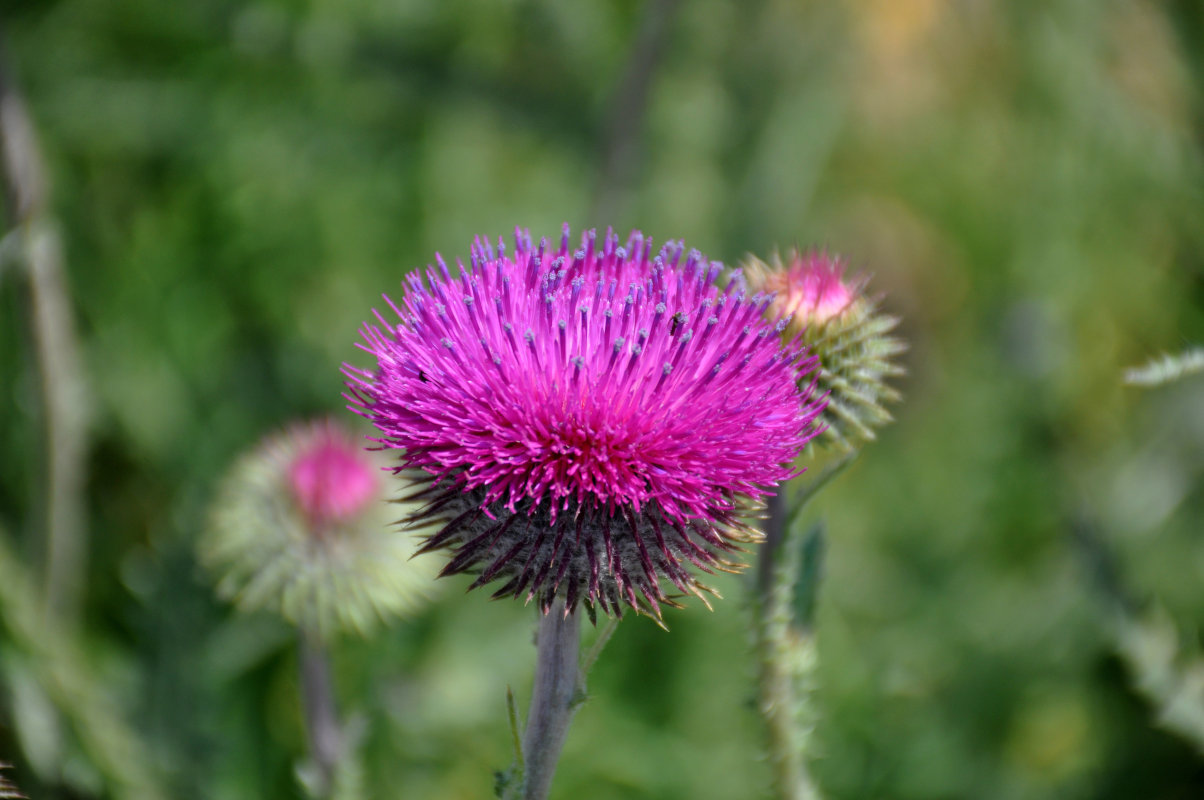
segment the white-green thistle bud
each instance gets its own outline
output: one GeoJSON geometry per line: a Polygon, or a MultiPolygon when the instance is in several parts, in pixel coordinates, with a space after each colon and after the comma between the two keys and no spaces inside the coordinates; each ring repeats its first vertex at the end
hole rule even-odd
{"type": "Polygon", "coordinates": [[[402,530],[393,522],[411,511],[386,502],[382,469],[389,461],[368,450],[335,423],[324,421],[300,425],[268,438],[234,465],[221,485],[208,526],[199,547],[202,560],[218,580],[218,592],[245,610],[264,609],[276,611],[295,625],[323,637],[344,629],[366,633],[381,619],[408,614],[427,601],[440,565],[437,559],[410,559],[429,530],[402,530]]]}

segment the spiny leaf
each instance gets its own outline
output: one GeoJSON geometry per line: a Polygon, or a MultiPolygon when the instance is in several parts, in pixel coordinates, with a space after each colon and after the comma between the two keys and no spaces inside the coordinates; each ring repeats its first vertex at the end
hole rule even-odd
{"type": "Polygon", "coordinates": [[[1204,371],[1204,347],[1194,347],[1175,355],[1167,354],[1142,366],[1128,369],[1124,375],[1124,382],[1128,385],[1147,387],[1153,387],[1179,380],[1190,375],[1204,371]]]}

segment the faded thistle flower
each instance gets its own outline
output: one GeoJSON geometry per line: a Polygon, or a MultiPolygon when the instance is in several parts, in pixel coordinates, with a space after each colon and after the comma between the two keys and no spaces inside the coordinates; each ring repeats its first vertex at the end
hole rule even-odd
{"type": "Polygon", "coordinates": [[[395,526],[397,508],[386,502],[383,457],[367,450],[350,434],[331,420],[302,424],[268,438],[237,462],[221,485],[200,549],[202,559],[218,578],[218,591],[245,610],[264,608],[275,611],[303,629],[323,636],[347,628],[366,633],[379,619],[406,614],[425,602],[437,570],[427,559],[410,560],[420,544],[420,538],[395,526]]]}
{"type": "Polygon", "coordinates": [[[787,316],[790,320],[786,336],[799,335],[819,361],[817,387],[829,400],[821,420],[827,425],[820,441],[829,441],[849,450],[875,438],[874,429],[893,419],[885,406],[899,398],[898,392],[886,384],[887,379],[904,371],[891,360],[906,348],[899,339],[889,336],[899,319],[879,312],[878,299],[865,294],[865,277],[846,278],[844,260],[824,252],[792,251],[786,265],[776,253],[770,265],[750,256],[743,265],[743,280],[752,291],[774,294],[768,316],[787,316]]]}
{"type": "Polygon", "coordinates": [[[764,321],[769,298],[748,298],[734,287],[722,292],[713,284],[722,267],[672,242],[654,253],[651,240],[634,232],[624,248],[610,232],[600,243],[592,230],[571,250],[567,225],[558,250],[516,231],[514,253],[476,240],[469,263],[455,277],[441,258],[425,277],[410,275],[401,305],[387,301],[401,322],[378,321],[363,328],[364,349],[377,359],[373,369],[347,368],[352,408],[379,427],[381,444],[401,450],[399,473],[427,484],[413,497],[427,504],[410,518],[414,524],[438,523],[422,550],[448,549],[454,554],[442,574],[476,573],[474,587],[501,580],[495,595],[535,599],[545,614],[560,596],[570,611],[582,602],[588,611],[622,615],[624,605],[659,617],[661,604],[675,605],[662,583],[703,597],[690,565],[707,572],[739,568],[726,555],[761,536],[744,519],[758,512],[766,492],[793,474],[792,462],[816,432],[822,401],[798,383],[814,364],[797,343],[783,347],[779,335],[785,326],[764,321]]]}

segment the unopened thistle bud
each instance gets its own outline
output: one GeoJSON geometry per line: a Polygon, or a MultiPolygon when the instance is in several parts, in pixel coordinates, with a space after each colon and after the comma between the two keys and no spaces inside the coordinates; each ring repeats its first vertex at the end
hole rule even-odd
{"type": "Polygon", "coordinates": [[[236,463],[222,484],[200,549],[202,560],[218,578],[218,592],[245,610],[270,609],[313,634],[328,635],[339,630],[366,632],[380,619],[407,614],[425,602],[438,568],[426,559],[410,560],[421,540],[412,532],[399,530],[394,523],[400,511],[386,499],[382,468],[388,463],[331,421],[297,425],[267,439],[236,463]]]}
{"type": "Polygon", "coordinates": [[[865,294],[866,278],[846,278],[844,260],[824,252],[803,252],[792,251],[786,265],[776,253],[770,265],[750,256],[743,265],[743,279],[752,291],[770,293],[774,296],[768,313],[771,318],[787,317],[791,320],[784,333],[788,340],[801,334],[805,344],[819,360],[818,389],[829,398],[822,418],[827,427],[820,441],[828,441],[849,450],[875,438],[874,430],[892,419],[885,405],[898,399],[898,392],[886,384],[886,378],[902,374],[903,370],[891,360],[906,348],[902,341],[888,335],[898,323],[898,318],[878,312],[878,299],[865,294]]]}
{"type": "Polygon", "coordinates": [[[443,573],[474,573],[476,586],[498,580],[496,595],[536,601],[546,614],[555,599],[620,616],[624,606],[659,616],[661,604],[674,604],[664,584],[696,594],[707,589],[690,571],[738,568],[726,555],[760,536],[746,521],[778,483],[794,475],[793,461],[814,435],[821,406],[803,377],[814,364],[797,343],[784,347],[765,318],[767,299],[747,297],[736,287],[716,288],[720,266],[674,242],[655,252],[650,240],[635,232],[623,247],[617,236],[585,233],[579,247],[571,248],[567,226],[558,249],[518,231],[513,251],[479,242],[457,276],[444,264],[408,279],[402,303],[389,304],[399,319],[365,326],[363,347],[377,360],[369,369],[347,368],[352,408],[376,424],[384,443],[399,450],[402,470],[427,486],[417,497],[428,504],[411,519],[441,526],[423,548],[454,553],[443,573]]]}

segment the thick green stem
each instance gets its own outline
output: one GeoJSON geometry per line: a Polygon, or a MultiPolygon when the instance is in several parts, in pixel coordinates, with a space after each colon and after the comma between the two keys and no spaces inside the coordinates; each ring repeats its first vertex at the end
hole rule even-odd
{"type": "Polygon", "coordinates": [[[821,795],[806,767],[815,715],[810,699],[814,687],[818,658],[812,619],[822,551],[822,536],[819,530],[807,535],[795,523],[806,504],[857,457],[855,451],[842,456],[825,467],[818,476],[804,485],[790,503],[785,490],[769,499],[765,529],[766,537],[756,571],[755,630],[759,677],[758,703],[766,725],[768,754],[773,773],[774,796],[780,800],[817,800],[821,795]]]}
{"type": "Polygon", "coordinates": [[[564,744],[572,717],[583,693],[583,681],[579,665],[580,641],[580,621],[577,614],[566,614],[563,604],[557,603],[541,620],[537,636],[537,661],[534,688],[523,740],[523,800],[544,800],[548,795],[558,759],[564,744]]]}
{"type": "Polygon", "coordinates": [[[818,800],[820,794],[807,769],[806,762],[811,726],[808,696],[817,663],[814,636],[809,627],[798,624],[794,612],[794,600],[799,572],[801,536],[772,539],[772,531],[784,532],[787,522],[784,518],[784,503],[780,497],[770,504],[767,543],[775,545],[760,565],[765,580],[756,605],[757,616],[756,629],[759,678],[759,707],[766,725],[768,757],[772,769],[774,797],[784,800],[818,800]]]}

